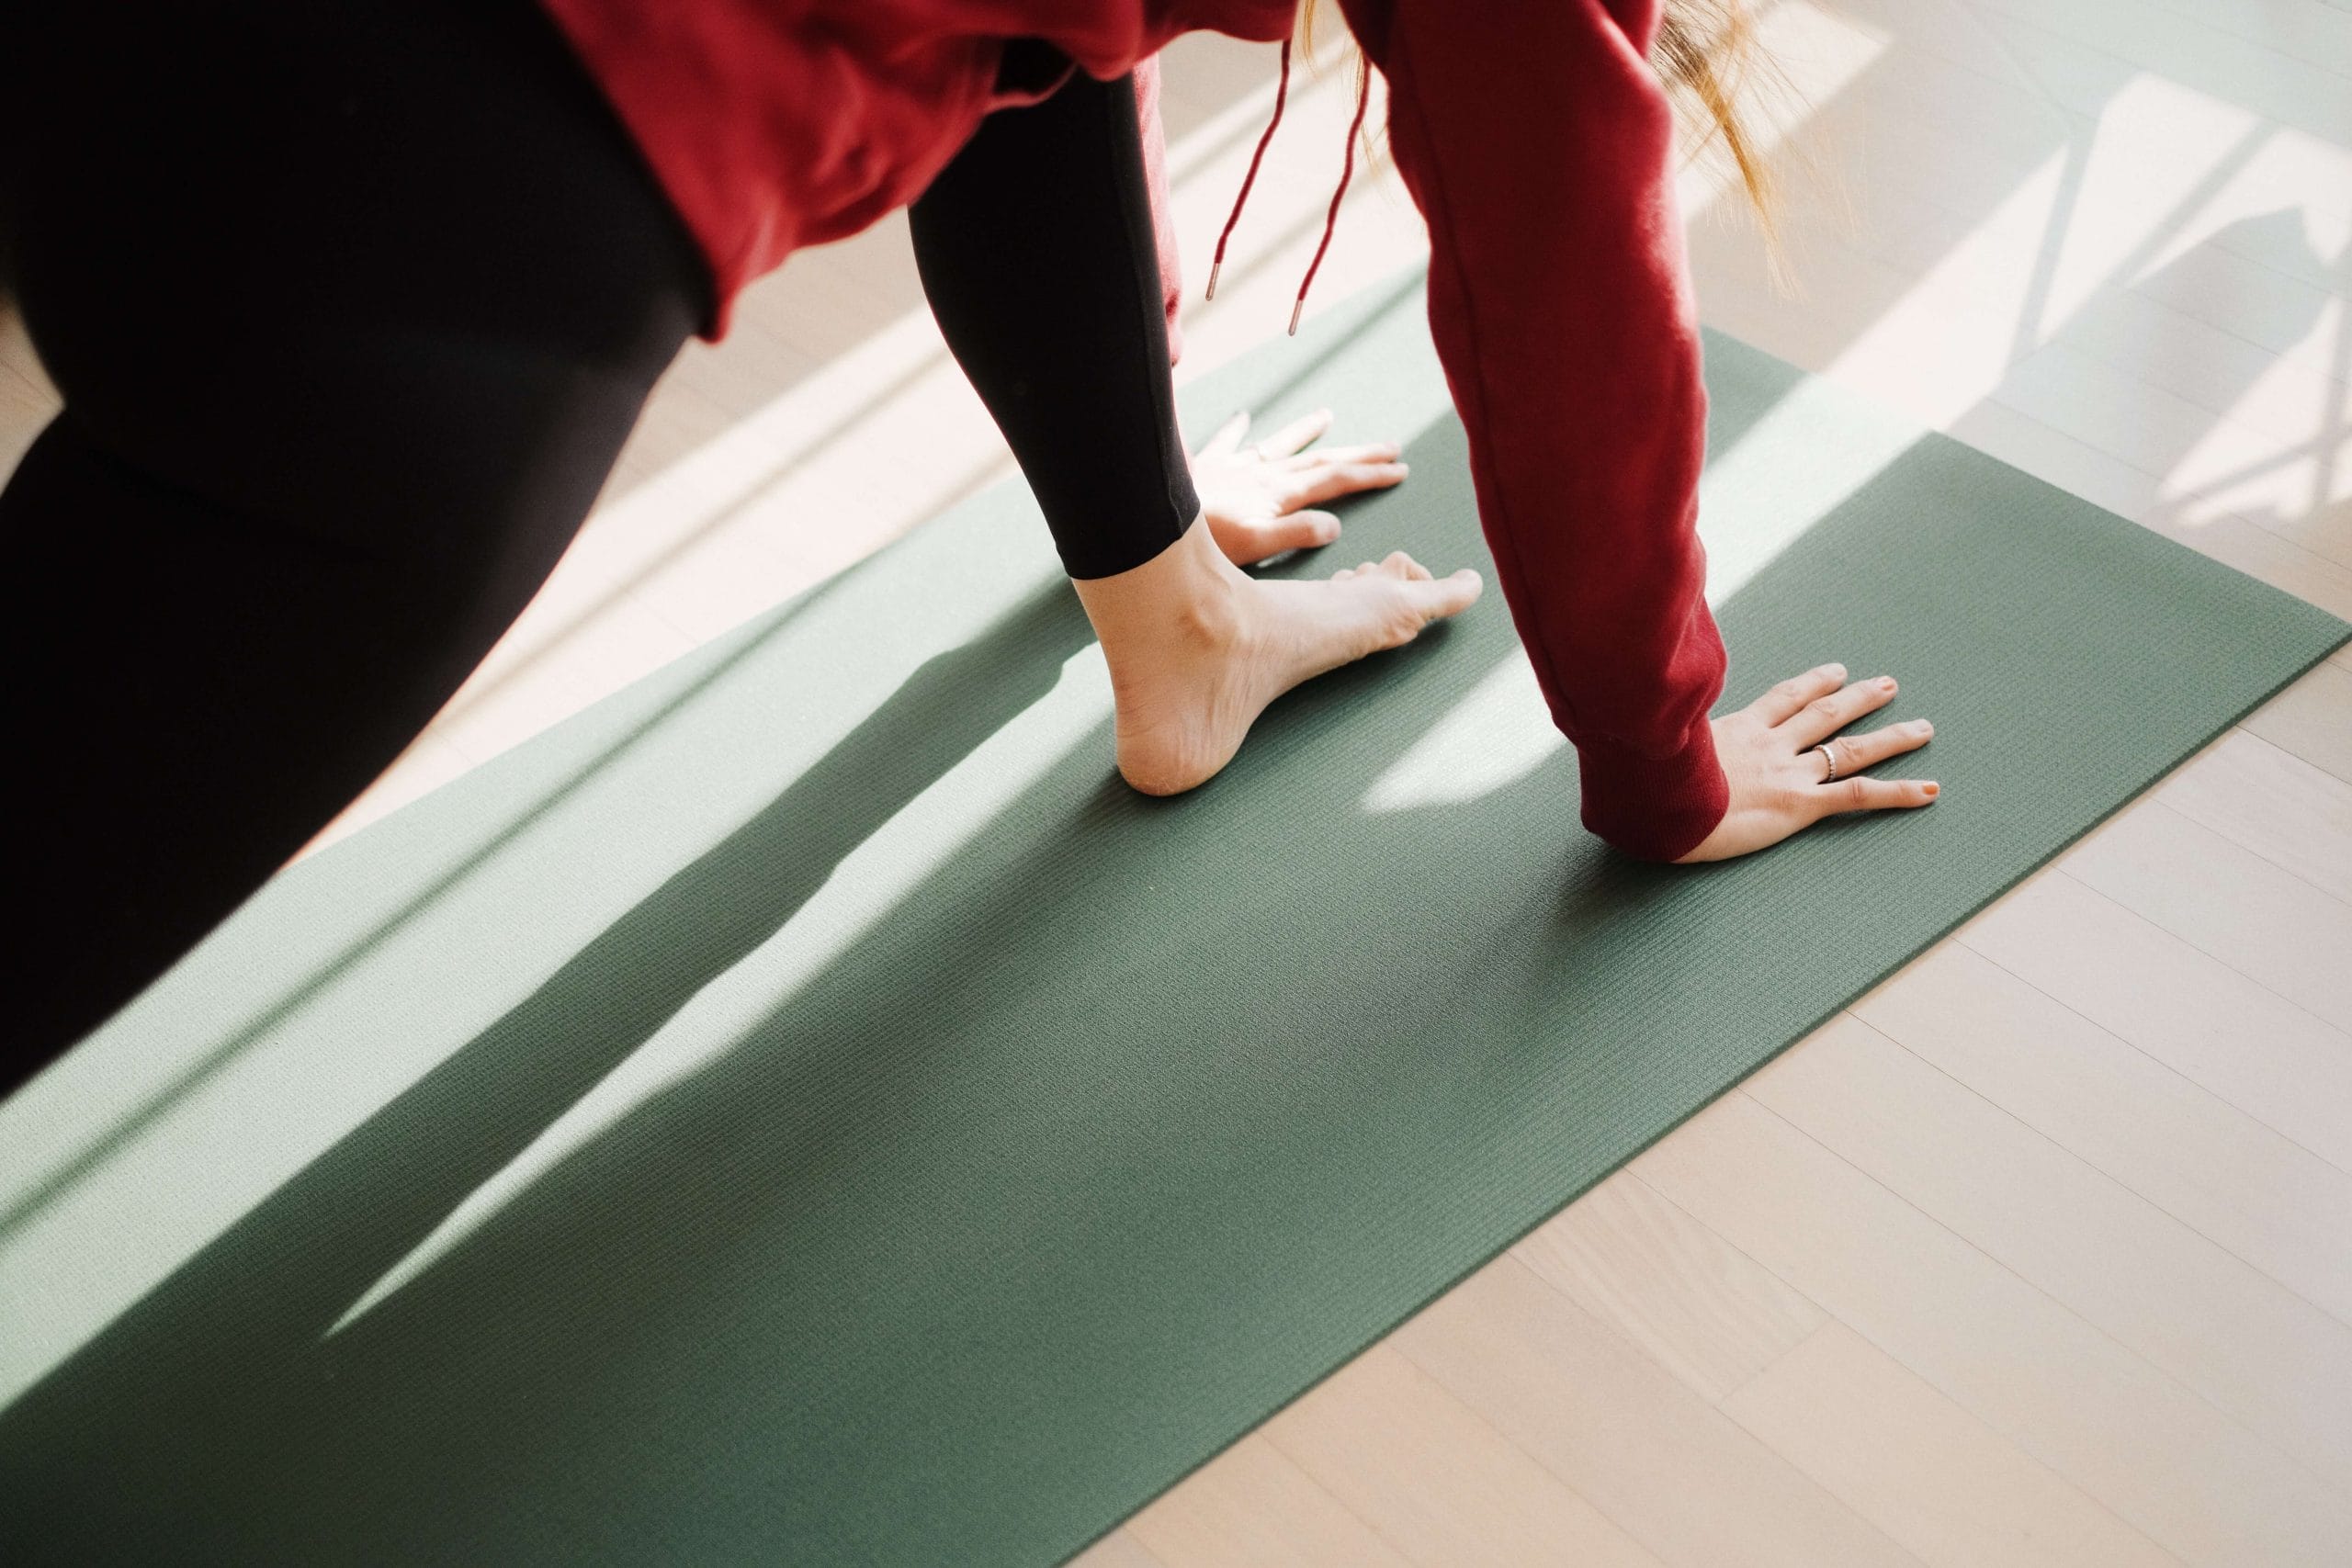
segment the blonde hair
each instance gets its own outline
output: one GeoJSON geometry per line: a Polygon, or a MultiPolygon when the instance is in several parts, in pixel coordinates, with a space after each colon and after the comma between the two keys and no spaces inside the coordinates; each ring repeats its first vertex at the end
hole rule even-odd
{"type": "Polygon", "coordinates": [[[1650,62],[1683,111],[1684,123],[1697,130],[1690,148],[1693,155],[1719,137],[1732,160],[1768,244],[1777,241],[1778,180],[1748,121],[1745,106],[1764,88],[1786,94],[1792,90],[1775,62],[1758,44],[1755,10],[1747,0],[1664,0],[1650,62]],[[1696,118],[1688,111],[1694,103],[1704,118],[1696,118]]]}

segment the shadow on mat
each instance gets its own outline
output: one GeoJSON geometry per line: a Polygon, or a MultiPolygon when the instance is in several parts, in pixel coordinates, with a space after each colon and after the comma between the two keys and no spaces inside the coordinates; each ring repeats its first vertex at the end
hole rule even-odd
{"type": "MultiPolygon", "coordinates": [[[[1523,1096],[1526,1061],[1427,1050],[1430,976],[1528,988],[1532,1028],[1556,1024],[1541,991],[1481,954],[1497,886],[1453,874],[1523,829],[1529,791],[1575,808],[1565,759],[1472,807],[1369,818],[1349,808],[1427,724],[1514,649],[1509,617],[1494,612],[1309,685],[1280,704],[1226,776],[1190,797],[1153,802],[1106,776],[1107,727],[763,1022],[557,1163],[422,1273],[330,1335],[353,1303],[704,988],[767,941],[871,832],[1048,690],[1090,632],[1057,583],[965,647],[935,659],[773,803],[580,951],[532,995],[310,1166],[0,1417],[0,1489],[28,1499],[27,1538],[84,1561],[570,1560],[583,1519],[600,1558],[695,1561],[855,1552],[831,1531],[847,1496],[898,1473],[950,1472],[987,1433],[927,1413],[930,1391],[979,1377],[997,1398],[1082,1409],[1107,1360],[1149,1366],[1193,1339],[1192,1291],[1164,1280],[1091,1324],[1057,1323],[1090,1245],[1158,1234],[1260,1235],[1281,1222],[1233,1200],[1275,1179],[1332,1092],[1360,1099],[1344,1118],[1370,1134],[1401,1104],[1473,1122],[1523,1096]],[[1420,908],[1411,952],[1383,955],[1384,933],[1332,903],[1420,908]],[[1199,1136],[1171,1178],[1136,1161],[1145,1145],[1199,1136]],[[1451,901],[1451,939],[1419,929],[1451,901]],[[1132,1363],[1135,1333],[1160,1348],[1132,1363]]],[[[1439,558],[1479,558],[1465,474],[1420,487],[1418,527],[1394,509],[1362,511],[1350,533],[1374,555],[1401,541],[1439,558]]],[[[1645,875],[1597,861],[1602,881],[1572,922],[1588,937],[1645,875]]],[[[1563,885],[1554,845],[1524,863],[1536,924],[1563,885]]],[[[1458,430],[1415,448],[1423,473],[1462,469],[1458,430]]],[[[928,1528],[960,1530],[971,1500],[942,1501],[928,1528]]]]}
{"type": "MultiPolygon", "coordinates": [[[[164,1292],[180,1332],[289,1353],[316,1339],[354,1297],[657,1031],[696,993],[781,928],[866,836],[1054,685],[1064,662],[1092,637],[1076,602],[1058,584],[1035,596],[970,643],[924,662],[887,701],[773,802],[590,942],[527,998],[326,1154],[221,1239],[220,1268],[198,1268],[194,1289],[164,1292]]],[[[15,1445],[0,1423],[0,1452],[15,1445]]]]}
{"type": "MultiPolygon", "coordinates": [[[[1366,1148],[1476,1144],[1622,1062],[1562,1042],[1648,1037],[1614,1000],[1577,994],[1562,976],[1625,964],[1657,935],[1643,912],[1674,880],[1579,840],[1568,754],[1474,802],[1368,816],[1358,806],[1375,779],[1517,647],[1499,603],[1286,697],[1223,777],[1188,797],[1152,802],[1108,778],[1099,732],[767,1019],[555,1164],[409,1281],[331,1334],[356,1300],[695,995],[775,934],[861,840],[1048,689],[1089,632],[1059,585],[932,662],[779,798],[586,946],[527,998],[288,1183],[0,1416],[0,1489],[28,1499],[24,1538],[79,1561],[707,1561],[872,1555],[977,1561],[967,1532],[1075,1544],[1093,1497],[1150,1483],[1171,1426],[1215,1448],[1194,1393],[1265,1379],[1266,1327],[1295,1311],[1289,1258],[1337,1269],[1333,1312],[1380,1302],[1381,1235],[1482,1197],[1362,1172],[1366,1148]],[[1057,1446],[1026,1490],[988,1483],[998,1418],[1057,1446]],[[1140,1262],[1131,1278],[1102,1280],[1090,1258],[1110,1246],[1140,1262]],[[1203,1248],[1247,1262],[1221,1278],[1197,1268],[1203,1248]]],[[[1415,444],[1416,486],[1351,516],[1351,557],[1407,546],[1438,565],[1487,564],[1456,425],[1415,444]]],[[[1668,952],[1650,963],[1668,989],[1698,956],[1668,952]]]]}
{"type": "Polygon", "coordinates": [[[823,603],[841,580],[833,578],[767,613],[757,632],[705,671],[653,715],[628,729],[582,765],[517,813],[455,864],[328,960],[305,973],[269,1004],[185,1063],[135,1105],[110,1119],[105,1130],[0,1210],[0,1240],[8,1235],[123,1149],[132,1145],[177,1105],[408,927],[435,909],[447,893],[475,874],[642,741],[692,705],[697,695],[721,682],[807,611],[823,603]]]}
{"type": "MultiPolygon", "coordinates": [[[[475,874],[500,849],[562,804],[569,796],[703,690],[723,680],[742,661],[758,654],[772,635],[828,598],[847,577],[886,569],[895,545],[763,616],[763,630],[711,668],[661,714],[632,729],[386,920],[288,989],[283,996],[173,1075],[140,1103],[116,1118],[105,1132],[0,1211],[0,1237],[6,1236],[143,1134],[189,1093],[226,1067],[311,998],[356,966],[390,937],[435,908],[448,890],[475,874]]],[[[1333,325],[1362,327],[1383,321],[1420,298],[1419,273],[1412,270],[1339,307],[1319,349],[1286,361],[1283,377],[1261,389],[1255,400],[1261,411],[1276,408],[1346,351],[1351,333],[1329,331],[1333,325]]],[[[1336,503],[1338,511],[1351,512],[1360,503],[1351,499],[1336,503]]]]}
{"type": "MultiPolygon", "coordinates": [[[[555,1163],[401,1286],[334,1328],[370,1288],[705,987],[774,935],[859,842],[1050,687],[1089,631],[1058,584],[965,647],[933,660],[786,792],[572,957],[537,991],[247,1214],[0,1416],[0,1486],[36,1548],[77,1561],[707,1561],[853,1557],[972,1562],[1016,1540],[1046,1555],[1099,1528],[1095,1500],[1164,1484],[1169,1432],[1203,1453],[1226,1441],[1214,1391],[1264,1385],[1302,1258],[1319,1260],[1335,1312],[1386,1311],[1378,1264],[1390,1226],[1444,1230],[1439,1209],[1514,1196],[1416,1185],[1409,1160],[1365,1179],[1364,1150],[1478,1143],[1615,1072],[1648,1032],[1561,976],[1623,964],[1657,930],[1642,913],[1673,881],[1579,839],[1568,754],[1471,803],[1367,815],[1369,786],[1518,647],[1498,598],[1408,648],[1315,681],[1272,709],[1227,774],[1189,797],[1147,801],[1108,776],[1106,725],[766,1019],[555,1163]],[[1018,1485],[991,1461],[1008,1431],[1054,1434],[1018,1485]],[[1108,1247],[1139,1262],[1109,1280],[1093,1265],[1108,1247]],[[1561,1044],[1608,1037],[1620,1055],[1561,1044]]],[[[1442,569],[1487,561],[1457,424],[1414,443],[1415,486],[1351,510],[1347,559],[1407,547],[1442,569]]],[[[1793,371],[1754,358],[1751,395],[1718,403],[1713,439],[1726,446],[1796,380],[1793,371]]],[[[1650,961],[1669,990],[1697,958],[1670,951],[1650,961]]],[[[1308,556],[1276,575],[1324,574],[1340,562],[1308,556]]]]}

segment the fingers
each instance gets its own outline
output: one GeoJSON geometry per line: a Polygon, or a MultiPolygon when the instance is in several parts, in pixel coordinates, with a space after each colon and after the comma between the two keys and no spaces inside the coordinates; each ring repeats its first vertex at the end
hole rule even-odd
{"type": "Polygon", "coordinates": [[[1882,677],[1857,682],[1809,700],[1777,727],[1800,750],[1823,741],[1860,717],[1883,706],[1896,696],[1897,685],[1892,677],[1882,677]]]}
{"type": "Polygon", "coordinates": [[[1229,523],[1215,530],[1219,544],[1228,559],[1238,565],[1252,565],[1288,551],[1319,547],[1335,540],[1340,533],[1340,520],[1330,513],[1312,510],[1291,513],[1265,522],[1229,523]]]}
{"type": "Polygon", "coordinates": [[[1409,475],[1408,465],[1394,461],[1364,461],[1334,464],[1300,472],[1281,489],[1281,503],[1285,510],[1309,506],[1367,491],[1393,487],[1409,475]]]}
{"type": "MultiPolygon", "coordinates": [[[[1933,726],[1925,719],[1893,725],[1860,735],[1838,737],[1825,743],[1836,759],[1836,771],[1839,779],[1858,773],[1890,758],[1919,749],[1933,738],[1933,726]]],[[[1819,765],[1817,754],[1813,761],[1819,765]]]]}
{"type": "Polygon", "coordinates": [[[1917,720],[1886,727],[1858,736],[1841,737],[1824,742],[1837,759],[1838,777],[1811,794],[1817,816],[1888,809],[1915,809],[1931,804],[1940,793],[1937,783],[1924,780],[1883,780],[1864,775],[1860,771],[1890,758],[1916,750],[1933,739],[1933,726],[1927,720],[1917,720]]]}
{"type": "Polygon", "coordinates": [[[1770,726],[1779,726],[1800,711],[1807,703],[1838,689],[1846,678],[1846,666],[1834,662],[1821,665],[1773,686],[1750,705],[1748,711],[1770,726]]]}
{"type": "Polygon", "coordinates": [[[1848,813],[1890,809],[1913,809],[1931,805],[1940,791],[1935,782],[1917,780],[1884,780],[1865,776],[1842,778],[1814,792],[1818,817],[1848,813]]]}
{"type": "Polygon", "coordinates": [[[1332,463],[1390,463],[1399,458],[1400,447],[1395,442],[1379,442],[1343,446],[1326,446],[1302,452],[1280,460],[1276,466],[1287,471],[1296,472],[1332,463]]]}
{"type": "Polygon", "coordinates": [[[1237,450],[1251,422],[1251,417],[1247,411],[1237,411],[1222,423],[1198,455],[1204,457],[1227,455],[1237,450]]]}
{"type": "Polygon", "coordinates": [[[1318,411],[1295,421],[1257,443],[1260,452],[1269,458],[1287,457],[1305,449],[1329,429],[1334,418],[1329,409],[1318,411]]]}

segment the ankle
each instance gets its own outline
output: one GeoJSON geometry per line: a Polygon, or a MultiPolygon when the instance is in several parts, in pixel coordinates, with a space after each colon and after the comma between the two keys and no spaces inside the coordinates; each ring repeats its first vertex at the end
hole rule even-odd
{"type": "Polygon", "coordinates": [[[1216,552],[1212,569],[1193,574],[1182,596],[1172,598],[1167,606],[1167,630],[1179,648],[1200,653],[1224,653],[1238,646],[1240,640],[1242,597],[1249,581],[1216,552]]]}
{"type": "Polygon", "coordinates": [[[1242,597],[1250,581],[1218,549],[1204,522],[1197,522],[1178,541],[1151,560],[1112,577],[1077,581],[1075,587],[1109,659],[1116,664],[1127,654],[1157,660],[1191,653],[1216,654],[1238,644],[1242,626],[1242,597]]]}

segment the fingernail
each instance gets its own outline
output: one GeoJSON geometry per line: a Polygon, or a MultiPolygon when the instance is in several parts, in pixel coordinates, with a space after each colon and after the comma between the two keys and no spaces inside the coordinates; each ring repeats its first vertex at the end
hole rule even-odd
{"type": "Polygon", "coordinates": [[[1340,532],[1340,525],[1335,521],[1326,521],[1317,526],[1315,537],[1321,543],[1328,543],[1336,539],[1340,532]]]}
{"type": "Polygon", "coordinates": [[[1400,461],[1394,465],[1400,474],[1409,474],[1409,465],[1400,461]]]}
{"type": "Polygon", "coordinates": [[[1882,677],[1877,683],[1881,690],[1891,693],[1896,690],[1897,682],[1892,678],[1882,677]]]}
{"type": "Polygon", "coordinates": [[[1939,795],[1939,785],[1934,783],[1928,783],[1922,785],[1923,794],[1932,798],[1939,795]]]}
{"type": "Polygon", "coordinates": [[[1917,734],[1931,737],[1934,733],[1934,728],[1931,722],[1925,720],[1916,721],[1913,728],[1917,734]]]}

